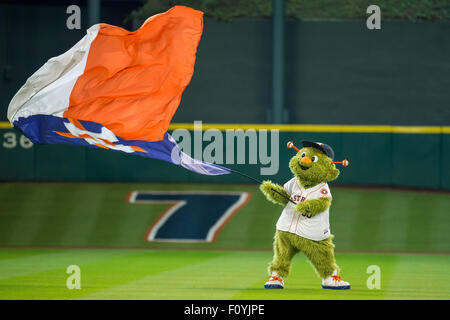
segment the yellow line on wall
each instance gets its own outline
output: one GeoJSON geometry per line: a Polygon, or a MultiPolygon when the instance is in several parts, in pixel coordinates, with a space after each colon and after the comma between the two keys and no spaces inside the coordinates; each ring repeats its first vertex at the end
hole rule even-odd
{"type": "MultiPolygon", "coordinates": [[[[232,130],[241,129],[245,130],[252,129],[259,130],[264,129],[269,130],[276,129],[287,132],[342,132],[365,133],[404,133],[427,134],[431,134],[450,133],[450,127],[430,126],[399,126],[377,125],[322,125],[300,124],[302,125],[288,124],[277,125],[271,124],[202,124],[202,130],[215,129],[221,130],[232,129],[232,130]]],[[[170,130],[181,129],[194,130],[194,124],[190,123],[174,123],[169,126],[170,130]]]]}
{"type": "MultiPolygon", "coordinates": [[[[278,125],[274,124],[218,124],[202,123],[202,130],[215,129],[221,130],[223,131],[229,129],[235,130],[239,129],[246,130],[251,129],[260,130],[264,129],[268,130],[277,129],[283,132],[342,132],[365,133],[394,133],[417,134],[450,134],[450,126],[400,126],[378,125],[331,125],[295,124],[282,124],[278,125]]],[[[169,125],[169,130],[183,129],[194,130],[194,123],[173,123],[169,125]]],[[[0,122],[0,129],[11,129],[12,127],[9,122],[0,122]]]]}
{"type": "Polygon", "coordinates": [[[449,134],[450,134],[450,127],[442,127],[442,133],[449,134]]]}
{"type": "MultiPolygon", "coordinates": [[[[230,129],[234,130],[239,129],[247,130],[252,129],[259,130],[264,129],[268,130],[277,129],[281,131],[292,132],[298,131],[307,132],[386,132],[391,127],[387,126],[362,126],[340,125],[301,125],[285,124],[281,125],[271,124],[202,124],[202,130],[215,129],[223,130],[230,129]]],[[[178,129],[194,130],[194,124],[188,123],[174,123],[170,125],[169,129],[173,130],[178,129]]]]}

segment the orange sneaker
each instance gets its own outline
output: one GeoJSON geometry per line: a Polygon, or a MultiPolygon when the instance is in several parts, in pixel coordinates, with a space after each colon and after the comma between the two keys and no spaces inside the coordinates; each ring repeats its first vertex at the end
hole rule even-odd
{"type": "Polygon", "coordinates": [[[269,289],[283,289],[284,287],[284,282],[283,277],[279,276],[276,272],[272,272],[272,273],[268,281],[265,283],[264,288],[269,289]]]}
{"type": "Polygon", "coordinates": [[[322,281],[322,288],[325,289],[332,289],[343,290],[350,289],[350,284],[347,282],[343,281],[339,275],[337,275],[337,271],[334,271],[332,276],[329,276],[322,281]]]}

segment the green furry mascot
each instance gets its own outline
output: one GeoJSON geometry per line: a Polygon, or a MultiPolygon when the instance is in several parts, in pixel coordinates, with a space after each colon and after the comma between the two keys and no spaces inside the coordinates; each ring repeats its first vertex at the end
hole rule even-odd
{"type": "Polygon", "coordinates": [[[289,165],[294,177],[282,186],[265,180],[259,187],[268,200],[284,207],[276,226],[273,249],[275,254],[269,266],[270,279],[265,283],[265,288],[272,289],[282,289],[284,285],[284,278],[288,276],[291,268],[291,261],[296,253],[302,252],[314,267],[318,276],[322,278],[322,289],[350,289],[350,284],[342,280],[338,274],[339,270],[334,257],[334,246],[329,226],[329,209],[332,201],[332,197],[327,182],[334,180],[338,177],[340,172],[333,163],[334,153],[331,147],[322,143],[307,141],[302,141],[303,148],[299,150],[294,147],[298,152],[290,161],[289,165]]]}

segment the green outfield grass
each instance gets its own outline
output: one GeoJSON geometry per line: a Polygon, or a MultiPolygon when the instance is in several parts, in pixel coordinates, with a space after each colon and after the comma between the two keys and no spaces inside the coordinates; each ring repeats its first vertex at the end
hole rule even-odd
{"type": "Polygon", "coordinates": [[[449,193],[438,193],[330,187],[334,198],[330,214],[332,232],[335,236],[338,263],[342,270],[343,279],[351,283],[352,289],[346,292],[323,290],[312,268],[302,255],[295,256],[291,277],[287,278],[285,289],[276,291],[262,289],[267,277],[267,266],[272,257],[271,247],[275,225],[282,208],[267,202],[255,185],[153,184],[119,183],[1,183],[0,188],[0,299],[267,299],[450,299],[450,240],[449,193]],[[145,232],[169,205],[165,204],[132,204],[125,201],[132,190],[208,190],[249,192],[252,198],[233,217],[218,234],[217,241],[212,243],[157,243],[144,241],[145,232]],[[77,290],[66,289],[67,269],[69,265],[80,265],[82,289],[77,290]],[[381,290],[368,290],[366,283],[368,277],[367,268],[372,265],[379,266],[381,271],[381,290]]]}
{"type": "Polygon", "coordinates": [[[400,254],[337,254],[337,260],[340,265],[344,279],[351,282],[352,289],[345,291],[324,290],[309,263],[300,255],[295,257],[291,275],[286,280],[285,290],[268,290],[263,288],[263,283],[267,280],[266,273],[267,262],[271,259],[271,252],[242,251],[242,252],[186,250],[179,251],[167,250],[103,250],[95,249],[87,250],[33,249],[1,249],[0,254],[0,299],[163,299],[178,300],[217,299],[221,300],[240,299],[255,299],[262,300],[281,299],[285,300],[298,299],[450,299],[450,276],[447,271],[450,261],[449,255],[400,254]],[[81,271],[81,289],[67,289],[66,282],[68,276],[66,272],[67,266],[77,264],[81,271]],[[381,288],[369,290],[366,284],[369,275],[365,272],[370,265],[378,265],[381,271],[381,288]]]}

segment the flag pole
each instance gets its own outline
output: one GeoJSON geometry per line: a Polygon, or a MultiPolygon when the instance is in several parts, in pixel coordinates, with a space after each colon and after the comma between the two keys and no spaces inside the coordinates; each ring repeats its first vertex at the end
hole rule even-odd
{"type": "MultiPolygon", "coordinates": [[[[242,176],[252,180],[258,183],[258,184],[262,184],[263,182],[256,179],[248,175],[241,172],[227,168],[228,169],[232,172],[235,173],[236,173],[242,176]]],[[[291,197],[288,197],[285,195],[272,188],[271,190],[276,193],[280,195],[291,202],[296,205],[298,203],[296,203],[289,198],[291,197]]]]}

